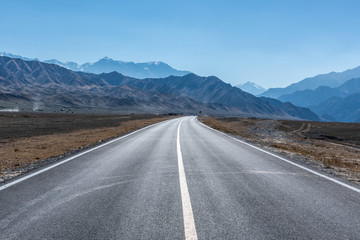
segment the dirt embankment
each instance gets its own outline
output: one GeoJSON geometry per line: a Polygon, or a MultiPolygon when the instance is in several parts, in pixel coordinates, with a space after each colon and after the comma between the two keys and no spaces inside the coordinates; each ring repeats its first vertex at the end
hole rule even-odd
{"type": "Polygon", "coordinates": [[[40,114],[32,113],[0,113],[0,183],[10,178],[57,160],[62,157],[70,155],[83,149],[100,143],[109,139],[114,138],[135,130],[173,117],[174,116],[150,115],[96,115],[74,114],[48,114],[44,113],[40,114]]]}
{"type": "Polygon", "coordinates": [[[200,120],[204,123],[214,128],[224,132],[239,136],[245,140],[278,153],[323,167],[325,171],[342,177],[360,184],[360,123],[338,123],[282,120],[273,120],[249,118],[218,118],[202,117],[200,120]]]}

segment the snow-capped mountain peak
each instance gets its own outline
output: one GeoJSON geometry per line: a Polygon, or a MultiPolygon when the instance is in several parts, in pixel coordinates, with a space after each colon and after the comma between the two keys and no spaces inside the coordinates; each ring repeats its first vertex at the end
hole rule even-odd
{"type": "Polygon", "coordinates": [[[266,89],[260,86],[253,82],[248,81],[248,82],[235,86],[246,92],[250,93],[254,95],[258,95],[266,91],[266,89]]]}

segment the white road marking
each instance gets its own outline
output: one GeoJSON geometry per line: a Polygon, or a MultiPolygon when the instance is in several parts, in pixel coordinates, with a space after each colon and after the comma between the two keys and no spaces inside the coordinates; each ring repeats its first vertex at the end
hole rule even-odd
{"type": "MultiPolygon", "coordinates": [[[[21,182],[25,180],[40,174],[51,169],[70,161],[81,156],[100,148],[112,143],[132,135],[138,132],[154,126],[164,122],[166,121],[161,121],[163,122],[156,123],[142,128],[127,134],[118,138],[112,140],[83,152],[69,158],[63,160],[59,162],[48,167],[42,169],[33,173],[27,175],[4,185],[0,186],[0,191],[5,189],[11,186],[21,182]]],[[[170,120],[165,120],[168,121],[170,120]]]]}
{"type": "Polygon", "coordinates": [[[186,178],[181,150],[180,141],[180,128],[183,121],[183,120],[179,123],[177,131],[177,148],[178,164],[179,174],[180,186],[182,203],[183,215],[184,227],[185,235],[185,239],[190,240],[197,240],[197,234],[194,219],[188,188],[186,178]]]}
{"type": "Polygon", "coordinates": [[[340,185],[356,192],[360,193],[360,189],[357,188],[340,181],[317,172],[301,165],[293,162],[277,155],[267,151],[243,141],[228,135],[222,132],[212,128],[200,122],[195,118],[196,121],[201,125],[218,133],[228,137],[236,141],[251,147],[260,151],[266,153],[283,161],[300,168],[318,176],[326,179],[340,185]]]}

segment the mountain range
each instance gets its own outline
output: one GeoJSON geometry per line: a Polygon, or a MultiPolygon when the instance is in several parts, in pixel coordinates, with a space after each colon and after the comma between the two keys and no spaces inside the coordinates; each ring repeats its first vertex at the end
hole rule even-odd
{"type": "MultiPolygon", "coordinates": [[[[160,61],[156,61],[141,63],[128,62],[115,60],[105,57],[93,63],[88,62],[81,65],[75,62],[62,62],[55,59],[47,60],[42,61],[42,62],[51,64],[55,64],[74,71],[80,71],[90,73],[108,73],[116,71],[130,77],[139,78],[161,78],[171,76],[182,76],[186,75],[190,73],[189,71],[183,71],[177,70],[165,63],[160,61]]],[[[26,61],[41,61],[36,58],[32,59],[27,57],[24,57],[5,52],[0,52],[0,56],[6,56],[12,58],[19,58],[26,61]]]]}
{"type": "Polygon", "coordinates": [[[195,114],[201,111],[205,114],[235,116],[249,116],[279,118],[319,120],[318,116],[306,108],[298,107],[291,104],[278,102],[274,104],[245,92],[240,89],[225,83],[216,77],[202,77],[191,73],[184,76],[169,76],[165,78],[153,78],[141,79],[130,77],[114,71],[109,73],[96,74],[70,70],[55,64],[44,63],[37,61],[27,61],[17,58],[12,58],[1,56],[0,61],[0,104],[2,108],[17,107],[24,110],[41,109],[48,111],[57,111],[64,108],[79,112],[114,112],[123,113],[127,112],[142,113],[146,112],[151,113],[178,112],[195,114]]]}
{"type": "Polygon", "coordinates": [[[253,82],[247,81],[249,82],[247,82],[243,84],[236,85],[235,87],[237,87],[244,91],[252,94],[255,95],[255,96],[265,92],[266,90],[266,89],[260,86],[253,82]]]}
{"type": "Polygon", "coordinates": [[[284,95],[291,94],[297,91],[309,90],[313,90],[321,86],[325,86],[333,88],[339,86],[345,82],[353,78],[360,78],[360,66],[358,67],[341,72],[331,72],[326,74],[322,74],[312,77],[304,79],[296,83],[294,83],[284,88],[271,88],[259,95],[261,96],[275,98],[279,99],[280,96],[284,95]]]}
{"type": "Polygon", "coordinates": [[[343,122],[360,122],[360,92],[353,94],[346,97],[338,97],[334,96],[324,101],[320,104],[312,106],[309,108],[314,111],[320,115],[324,120],[336,122],[340,121],[343,122]]]}
{"type": "Polygon", "coordinates": [[[327,86],[323,86],[319,87],[314,90],[309,90],[309,89],[301,91],[294,92],[294,93],[281,96],[277,99],[283,102],[290,102],[298,106],[308,107],[319,104],[328,99],[332,97],[346,97],[352,94],[360,92],[360,78],[354,78],[356,79],[351,79],[347,81],[338,87],[332,88],[327,86]]]}
{"type": "Polygon", "coordinates": [[[360,103],[359,99],[360,87],[360,66],[355,68],[347,70],[343,72],[333,72],[326,74],[321,74],[314,77],[308,78],[292,84],[284,88],[271,88],[258,96],[267,98],[270,97],[285,103],[289,102],[296,106],[304,107],[308,108],[321,117],[321,120],[326,121],[355,122],[360,122],[360,103]]]}
{"type": "Polygon", "coordinates": [[[318,87],[314,90],[309,90],[298,91],[291,94],[279,96],[278,100],[285,102],[290,102],[297,106],[308,107],[321,116],[324,120],[333,121],[354,122],[358,122],[360,118],[360,106],[359,102],[360,86],[360,78],[355,78],[347,81],[338,87],[332,88],[325,86],[318,87]]]}

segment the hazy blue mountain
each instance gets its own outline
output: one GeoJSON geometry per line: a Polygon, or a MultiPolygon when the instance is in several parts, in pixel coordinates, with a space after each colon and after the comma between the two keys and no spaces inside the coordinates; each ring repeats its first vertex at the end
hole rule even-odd
{"type": "Polygon", "coordinates": [[[0,52],[0,56],[4,56],[12,58],[18,58],[22,59],[26,61],[38,61],[38,59],[36,58],[32,58],[24,57],[19,55],[11,54],[13,53],[4,52],[0,52]]]}
{"type": "Polygon", "coordinates": [[[127,62],[114,60],[110,58],[106,57],[94,63],[86,63],[80,66],[81,71],[93,73],[107,73],[115,71],[127,76],[130,76],[136,78],[161,78],[171,76],[171,75],[176,76],[183,76],[191,72],[185,71],[180,71],[173,68],[168,65],[168,64],[158,61],[142,63],[127,62]]]}
{"type": "Polygon", "coordinates": [[[314,90],[310,90],[298,91],[291,94],[281,96],[277,99],[283,102],[290,102],[298,106],[307,107],[318,104],[332,97],[336,96],[341,97],[345,97],[351,95],[351,94],[360,92],[360,78],[355,78],[357,79],[352,79],[347,81],[343,84],[336,88],[332,88],[324,86],[319,87],[314,90]]]}
{"type": "Polygon", "coordinates": [[[348,96],[344,98],[340,97],[333,97],[317,105],[309,107],[311,110],[315,112],[319,115],[326,120],[332,121],[337,120],[335,121],[348,122],[360,122],[360,92],[348,96]]]}
{"type": "Polygon", "coordinates": [[[246,83],[235,86],[246,92],[250,93],[256,96],[266,91],[266,89],[258,85],[253,82],[248,81],[246,83]]]}
{"type": "Polygon", "coordinates": [[[41,61],[45,63],[54,64],[64,67],[73,71],[82,71],[80,65],[74,62],[62,62],[55,59],[49,59],[51,60],[47,60],[41,61]]]}
{"type": "Polygon", "coordinates": [[[313,90],[321,86],[325,86],[333,88],[339,86],[348,80],[355,78],[360,78],[360,66],[353,69],[350,69],[343,72],[333,72],[326,74],[321,74],[314,77],[307,78],[299,82],[292,84],[285,88],[271,88],[259,95],[262,96],[276,98],[278,98],[283,95],[291,94],[297,91],[301,91],[309,89],[309,90],[313,90]]]}
{"type": "Polygon", "coordinates": [[[318,121],[320,121],[320,118],[313,112],[307,108],[303,107],[299,107],[294,105],[289,102],[286,102],[284,103],[278,100],[271,98],[265,97],[261,97],[259,98],[281,109],[289,114],[293,116],[307,116],[306,120],[307,119],[310,119],[318,121]]]}
{"type": "MultiPolygon", "coordinates": [[[[73,62],[62,62],[55,59],[45,60],[41,62],[52,64],[55,64],[64,67],[73,71],[80,71],[99,74],[100,73],[108,73],[116,71],[124,75],[133,77],[138,78],[161,78],[171,76],[183,76],[190,73],[189,71],[183,71],[177,70],[173,68],[167,64],[159,61],[140,63],[128,62],[115,60],[105,57],[93,63],[85,63],[81,65],[77,63],[73,62]]],[[[39,61],[37,58],[33,59],[16,55],[9,53],[4,52],[0,52],[0,56],[6,56],[12,58],[19,58],[26,61],[39,61]]]]}
{"type": "Polygon", "coordinates": [[[291,94],[283,95],[277,99],[283,102],[290,102],[294,104],[295,105],[305,107],[320,103],[324,101],[333,96],[337,96],[339,92],[336,88],[332,88],[324,86],[321,86],[314,90],[309,90],[297,91],[291,94]]]}
{"type": "Polygon", "coordinates": [[[97,74],[72,71],[54,64],[48,64],[37,61],[24,61],[16,58],[0,57],[0,93],[5,100],[0,100],[0,104],[8,104],[7,99],[13,99],[14,104],[29,107],[33,102],[51,109],[63,107],[69,107],[83,111],[91,111],[95,110],[123,112],[181,112],[194,114],[201,110],[206,114],[236,116],[252,116],[277,118],[319,120],[317,116],[309,111],[303,111],[294,106],[289,107],[282,104],[276,106],[230,85],[225,83],[216,77],[201,77],[194,74],[190,74],[183,76],[172,76],[165,78],[157,78],[139,79],[125,76],[117,72],[97,74]]]}

